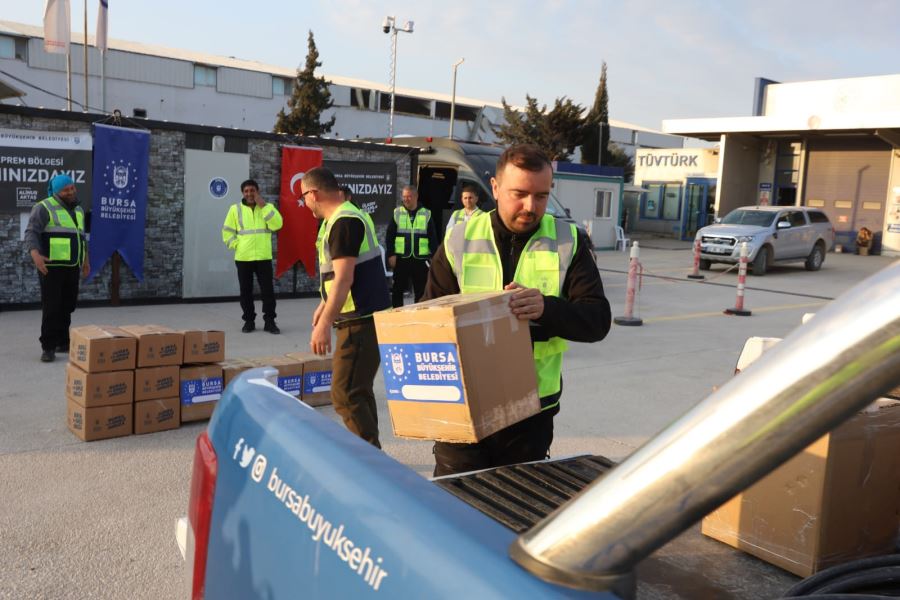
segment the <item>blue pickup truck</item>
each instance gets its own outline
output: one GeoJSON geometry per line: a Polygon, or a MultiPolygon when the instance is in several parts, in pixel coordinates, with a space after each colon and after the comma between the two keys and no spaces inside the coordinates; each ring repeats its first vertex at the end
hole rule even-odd
{"type": "Polygon", "coordinates": [[[274,385],[274,369],[249,370],[231,383],[196,444],[188,514],[180,528],[194,598],[468,598],[551,597],[634,598],[639,563],[703,516],[900,382],[900,261],[872,277],[826,307],[761,358],[618,465],[599,457],[579,457],[520,465],[429,480],[367,444],[274,385]]]}

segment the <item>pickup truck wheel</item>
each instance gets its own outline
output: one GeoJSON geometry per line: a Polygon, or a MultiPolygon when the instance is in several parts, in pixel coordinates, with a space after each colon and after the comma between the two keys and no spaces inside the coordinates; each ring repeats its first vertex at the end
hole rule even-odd
{"type": "Polygon", "coordinates": [[[824,249],[821,243],[817,243],[812,250],[805,262],[805,269],[809,271],[818,271],[821,267],[824,261],[824,249]]]}
{"type": "Polygon", "coordinates": [[[711,269],[711,261],[707,259],[700,259],[699,262],[699,269],[702,270],[707,271],[711,269]]]}
{"type": "Polygon", "coordinates": [[[769,246],[765,246],[760,249],[751,265],[751,273],[755,276],[761,276],[765,275],[771,263],[771,249],[769,246]]]}

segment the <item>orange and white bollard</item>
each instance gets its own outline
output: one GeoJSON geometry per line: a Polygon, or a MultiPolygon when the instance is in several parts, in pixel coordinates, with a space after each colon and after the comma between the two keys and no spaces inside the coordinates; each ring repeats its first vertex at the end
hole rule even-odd
{"type": "Polygon", "coordinates": [[[642,319],[633,316],[638,274],[641,267],[639,259],[639,245],[636,241],[632,243],[626,291],[626,300],[625,315],[621,317],[614,317],[614,324],[625,326],[642,326],[642,319]]]}
{"type": "Polygon", "coordinates": [[[747,243],[743,242],[741,246],[739,262],[738,278],[736,302],[734,308],[727,309],[723,310],[725,314],[740,316],[751,316],[751,311],[744,309],[744,294],[748,260],[748,252],[747,243]]]}
{"type": "Polygon", "coordinates": [[[686,277],[693,279],[705,279],[704,275],[700,275],[699,271],[701,248],[701,243],[698,237],[695,241],[693,249],[693,272],[686,277]]]}

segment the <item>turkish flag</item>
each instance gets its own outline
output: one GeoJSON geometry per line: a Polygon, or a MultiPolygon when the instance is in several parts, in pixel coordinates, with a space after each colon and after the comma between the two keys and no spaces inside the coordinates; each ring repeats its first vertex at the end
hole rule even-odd
{"type": "Polygon", "coordinates": [[[322,165],[323,149],[291,146],[283,146],[282,154],[281,178],[279,207],[283,218],[283,225],[278,234],[276,277],[280,277],[294,265],[298,260],[302,262],[309,276],[314,277],[316,269],[316,249],[315,245],[318,231],[318,222],[301,197],[301,179],[306,172],[322,165]]]}

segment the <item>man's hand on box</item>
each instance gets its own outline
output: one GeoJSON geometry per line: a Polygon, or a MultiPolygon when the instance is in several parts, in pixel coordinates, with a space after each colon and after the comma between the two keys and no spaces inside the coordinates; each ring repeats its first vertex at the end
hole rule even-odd
{"type": "Polygon", "coordinates": [[[505,286],[504,290],[515,290],[515,293],[511,296],[509,305],[513,314],[520,320],[537,320],[542,316],[544,309],[544,298],[540,291],[534,288],[526,288],[514,282],[505,286]]]}

